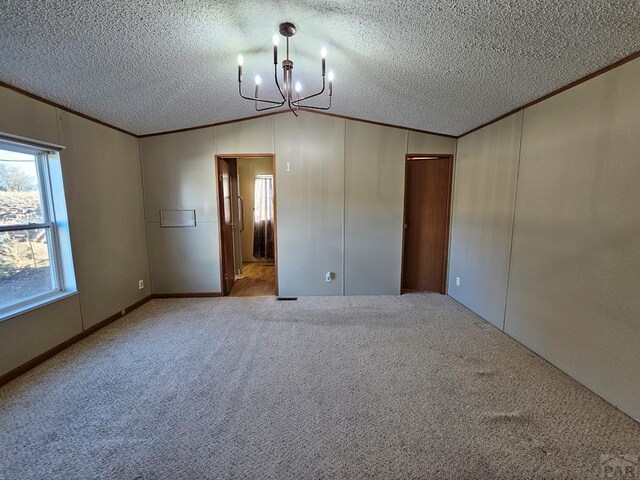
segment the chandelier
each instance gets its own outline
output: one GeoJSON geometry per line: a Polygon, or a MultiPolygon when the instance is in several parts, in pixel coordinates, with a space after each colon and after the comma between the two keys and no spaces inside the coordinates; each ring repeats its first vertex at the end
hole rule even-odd
{"type": "Polygon", "coordinates": [[[321,48],[322,82],[322,87],[319,92],[301,97],[302,84],[298,81],[293,85],[293,61],[289,59],[289,39],[297,32],[294,24],[290,22],[285,22],[279,25],[279,33],[286,38],[286,59],[282,61],[283,78],[281,87],[278,75],[278,46],[280,38],[277,33],[273,35],[274,74],[275,84],[282,99],[272,100],[259,98],[259,90],[262,80],[260,76],[256,74],[254,97],[252,98],[243,94],[242,90],[243,74],[243,55],[238,55],[238,82],[239,94],[243,98],[254,102],[256,111],[263,111],[278,108],[287,104],[288,108],[297,116],[297,111],[300,107],[319,110],[329,110],[331,107],[332,91],[334,75],[331,70],[328,74],[328,106],[320,106],[303,103],[324,93],[326,88],[326,48],[321,48]]]}

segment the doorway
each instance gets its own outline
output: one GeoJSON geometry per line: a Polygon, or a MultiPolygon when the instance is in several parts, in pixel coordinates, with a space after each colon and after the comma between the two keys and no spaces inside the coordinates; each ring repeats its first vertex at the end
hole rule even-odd
{"type": "Polygon", "coordinates": [[[224,155],[216,157],[216,163],[218,182],[218,198],[220,225],[220,260],[222,293],[229,296],[268,296],[277,295],[277,265],[275,171],[275,157],[270,154],[257,154],[253,155],[224,155]]]}
{"type": "Polygon", "coordinates": [[[406,157],[403,251],[402,278],[402,292],[426,291],[444,294],[446,289],[450,207],[453,157],[449,155],[411,155],[406,157]]]}

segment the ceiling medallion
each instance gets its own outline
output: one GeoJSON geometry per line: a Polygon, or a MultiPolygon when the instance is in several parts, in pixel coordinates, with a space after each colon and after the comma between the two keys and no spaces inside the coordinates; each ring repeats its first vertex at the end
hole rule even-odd
{"type": "Polygon", "coordinates": [[[285,22],[279,25],[279,34],[286,38],[286,59],[282,61],[283,81],[281,86],[278,76],[278,46],[280,39],[277,33],[273,35],[274,74],[275,84],[282,99],[276,101],[259,98],[259,87],[263,80],[257,74],[255,78],[255,92],[253,98],[246,96],[242,93],[242,77],[243,59],[242,55],[238,55],[238,74],[239,94],[243,98],[254,102],[256,111],[263,111],[281,107],[286,104],[291,111],[297,116],[297,109],[304,108],[323,110],[331,109],[332,90],[334,77],[332,70],[328,74],[328,106],[324,107],[302,103],[312,98],[322,95],[325,91],[326,85],[325,81],[326,63],[326,48],[321,48],[322,76],[322,89],[317,93],[301,97],[302,84],[297,80],[293,86],[293,61],[289,59],[289,39],[297,32],[294,24],[290,22],[285,22]],[[293,91],[295,87],[295,99],[293,91]]]}

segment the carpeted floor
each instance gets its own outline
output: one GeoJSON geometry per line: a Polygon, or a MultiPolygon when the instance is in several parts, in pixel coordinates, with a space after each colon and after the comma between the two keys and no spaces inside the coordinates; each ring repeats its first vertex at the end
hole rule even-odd
{"type": "Polygon", "coordinates": [[[276,479],[365,478],[396,479],[600,478],[601,454],[640,454],[640,425],[449,298],[444,296],[415,294],[398,297],[336,297],[302,298],[296,302],[278,302],[273,298],[243,298],[154,300],[0,389],[0,479],[210,479],[247,478],[276,479]]]}

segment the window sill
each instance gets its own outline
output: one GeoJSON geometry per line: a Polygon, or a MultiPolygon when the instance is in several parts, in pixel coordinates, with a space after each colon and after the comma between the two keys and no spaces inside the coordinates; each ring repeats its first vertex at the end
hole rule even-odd
{"type": "Polygon", "coordinates": [[[37,299],[30,303],[14,308],[9,309],[0,313],[0,322],[22,315],[72,296],[78,295],[78,291],[74,290],[72,291],[67,291],[59,292],[37,299]]]}

